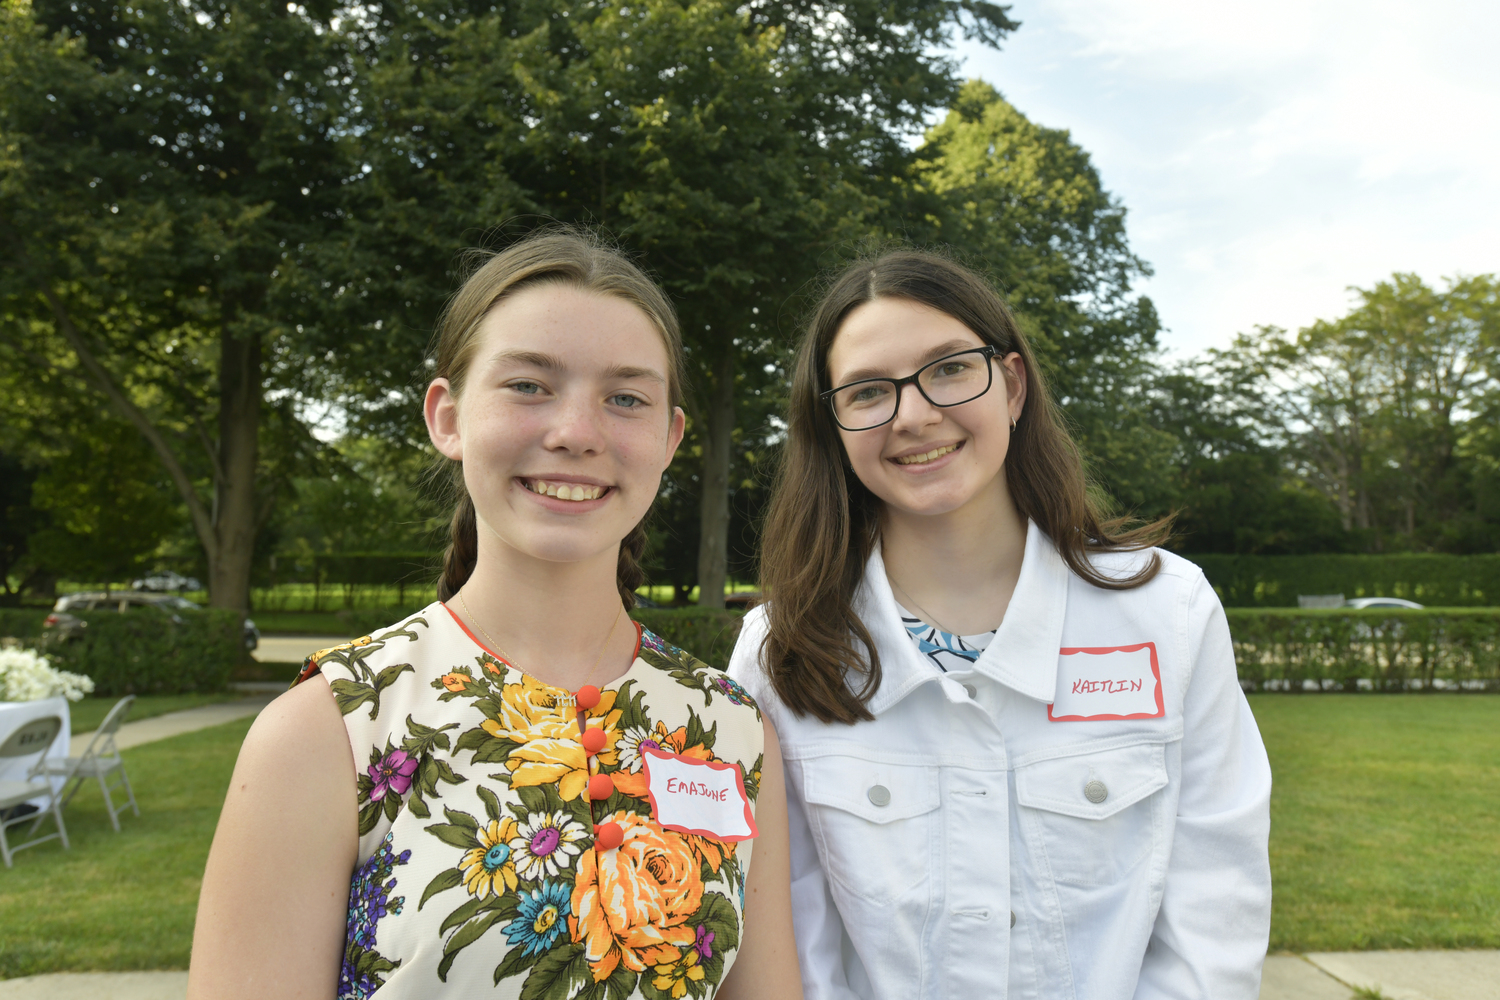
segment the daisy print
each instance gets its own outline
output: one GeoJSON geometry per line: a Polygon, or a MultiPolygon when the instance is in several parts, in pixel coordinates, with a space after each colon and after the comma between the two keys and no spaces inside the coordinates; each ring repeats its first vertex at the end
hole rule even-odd
{"type": "Polygon", "coordinates": [[[472,895],[481,898],[492,893],[498,897],[517,887],[517,871],[511,843],[507,843],[514,834],[517,827],[516,820],[507,817],[478,828],[474,834],[474,845],[466,852],[459,865],[464,886],[472,895]]]}
{"type": "Polygon", "coordinates": [[[588,835],[584,825],[572,819],[563,810],[549,813],[534,813],[516,827],[516,833],[509,841],[517,874],[520,878],[531,881],[547,876],[557,876],[562,869],[570,867],[574,857],[580,854],[582,848],[580,844],[588,835]]]}
{"type": "Polygon", "coordinates": [[[630,772],[640,771],[643,763],[642,748],[660,750],[661,746],[656,735],[640,727],[629,727],[616,743],[616,749],[619,755],[621,769],[630,772]]]}

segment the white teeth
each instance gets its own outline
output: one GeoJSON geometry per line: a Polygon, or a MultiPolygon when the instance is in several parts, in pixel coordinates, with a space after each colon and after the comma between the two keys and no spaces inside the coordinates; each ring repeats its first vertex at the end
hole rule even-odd
{"type": "Polygon", "coordinates": [[[894,460],[899,464],[908,465],[925,463],[931,461],[955,450],[958,445],[939,447],[923,454],[901,457],[894,460]]]}
{"type": "Polygon", "coordinates": [[[588,486],[581,484],[574,485],[553,483],[536,479],[525,484],[527,488],[536,493],[571,501],[581,501],[597,499],[605,493],[606,487],[588,486]]]}

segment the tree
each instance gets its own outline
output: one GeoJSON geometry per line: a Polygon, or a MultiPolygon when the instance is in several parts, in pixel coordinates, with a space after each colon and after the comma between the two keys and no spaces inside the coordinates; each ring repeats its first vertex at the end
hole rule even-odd
{"type": "Polygon", "coordinates": [[[1318,321],[1294,335],[1272,326],[1238,337],[1232,349],[1215,356],[1216,365],[1245,384],[1258,382],[1262,419],[1285,444],[1287,456],[1301,478],[1335,505],[1345,530],[1358,533],[1374,550],[1468,546],[1458,538],[1475,530],[1476,487],[1483,491],[1489,442],[1484,414],[1495,405],[1500,375],[1500,288],[1491,276],[1449,279],[1444,290],[1430,288],[1413,275],[1398,274],[1370,289],[1355,289],[1356,306],[1340,320],[1318,321]]]}
{"type": "Polygon", "coordinates": [[[17,356],[40,370],[82,376],[147,443],[183,502],[206,557],[212,604],[246,609],[254,539],[273,494],[259,479],[265,398],[280,370],[300,367],[290,304],[308,276],[303,266],[337,220],[336,195],[350,169],[341,153],[347,61],[324,10],[321,18],[278,2],[224,2],[9,0],[0,11],[0,237],[8,256],[0,287],[6,337],[17,356]]]}
{"type": "Polygon", "coordinates": [[[1151,395],[1160,322],[1150,299],[1132,295],[1132,281],[1150,274],[1149,266],[1130,250],[1125,229],[1125,208],[1105,189],[1088,153],[1074,142],[1067,131],[1040,126],[1028,120],[987,83],[976,79],[964,84],[943,121],[928,131],[915,174],[921,185],[939,196],[934,237],[953,245],[992,276],[1025,329],[1097,478],[1124,508],[1158,515],[1170,510],[1176,439],[1153,423],[1151,395]]]}

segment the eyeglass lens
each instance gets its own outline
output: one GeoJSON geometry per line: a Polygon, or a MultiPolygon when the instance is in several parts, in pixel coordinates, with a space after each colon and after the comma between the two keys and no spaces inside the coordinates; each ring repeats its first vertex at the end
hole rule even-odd
{"type": "MultiPolygon", "coordinates": [[[[984,394],[990,388],[992,369],[983,352],[977,350],[943,358],[918,372],[917,384],[924,395],[933,405],[943,407],[961,404],[984,394]]],[[[849,430],[869,429],[893,420],[898,405],[899,393],[895,381],[881,379],[858,382],[840,388],[832,395],[833,407],[838,424],[849,430]]]]}

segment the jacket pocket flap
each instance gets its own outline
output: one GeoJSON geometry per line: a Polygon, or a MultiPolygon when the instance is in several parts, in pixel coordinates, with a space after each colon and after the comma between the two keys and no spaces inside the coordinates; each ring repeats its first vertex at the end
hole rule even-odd
{"type": "Polygon", "coordinates": [[[805,760],[802,765],[804,778],[804,797],[810,803],[837,808],[873,823],[882,824],[918,816],[936,809],[939,805],[938,768],[929,766],[885,764],[847,756],[825,756],[805,760]]]}
{"type": "Polygon", "coordinates": [[[1016,769],[1017,799],[1021,805],[1085,819],[1104,819],[1140,801],[1168,784],[1163,746],[1157,742],[1036,761],[1016,769]]]}

